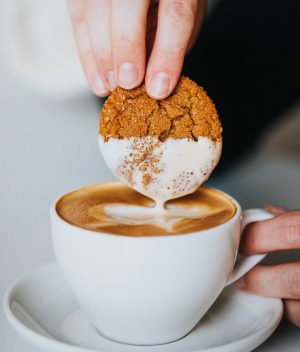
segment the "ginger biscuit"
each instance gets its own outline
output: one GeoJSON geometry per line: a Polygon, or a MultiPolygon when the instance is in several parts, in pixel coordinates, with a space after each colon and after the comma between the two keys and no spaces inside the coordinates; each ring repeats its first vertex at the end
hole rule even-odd
{"type": "Polygon", "coordinates": [[[214,104],[205,91],[189,78],[182,76],[179,81],[174,91],[168,98],[161,100],[156,100],[148,96],[144,84],[134,89],[128,90],[119,87],[115,89],[105,103],[102,110],[101,115],[99,132],[105,142],[111,138],[118,139],[123,139],[133,137],[155,137],[162,142],[170,138],[177,139],[188,138],[196,141],[200,137],[206,137],[214,141],[221,140],[222,129],[218,114],[214,104]]]}
{"type": "Polygon", "coordinates": [[[148,96],[144,84],[132,90],[127,90],[120,88],[115,89],[104,105],[101,115],[100,124],[99,146],[105,161],[112,173],[123,182],[134,189],[154,200],[160,209],[167,200],[177,198],[193,192],[206,181],[217,164],[221,154],[222,146],[222,127],[215,106],[204,90],[189,78],[181,77],[177,86],[174,91],[168,98],[161,100],[156,100],[148,96]]]}

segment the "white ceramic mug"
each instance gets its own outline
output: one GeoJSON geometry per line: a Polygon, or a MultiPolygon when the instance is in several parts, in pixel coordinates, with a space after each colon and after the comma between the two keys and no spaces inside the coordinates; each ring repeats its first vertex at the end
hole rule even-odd
{"type": "Polygon", "coordinates": [[[240,205],[232,198],[237,208],[236,214],[230,220],[223,224],[210,229],[182,235],[150,237],[130,237],[96,232],[77,227],[66,222],[56,213],[56,202],[51,209],[51,221],[53,242],[56,258],[65,279],[81,307],[89,317],[101,334],[113,340],[131,344],[145,345],[162,344],[177,340],[189,333],[212,305],[224,287],[242,276],[262,259],[265,255],[259,255],[243,258],[235,264],[242,230],[248,223],[273,217],[270,213],[260,209],[247,210],[242,213],[240,205]]]}

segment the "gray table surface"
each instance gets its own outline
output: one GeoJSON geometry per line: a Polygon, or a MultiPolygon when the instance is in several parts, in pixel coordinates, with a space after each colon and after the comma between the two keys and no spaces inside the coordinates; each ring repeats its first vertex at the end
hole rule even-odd
{"type": "MultiPolygon", "coordinates": [[[[113,178],[105,166],[98,150],[97,139],[97,130],[100,102],[92,96],[74,98],[67,100],[55,100],[41,96],[15,83],[0,64],[0,107],[1,117],[0,140],[0,192],[1,196],[0,207],[0,299],[2,299],[7,286],[19,276],[54,259],[50,238],[49,219],[49,208],[52,201],[61,194],[75,187],[113,178]]],[[[266,201],[290,207],[299,207],[300,181],[300,160],[292,157],[262,153],[256,153],[246,161],[240,163],[239,167],[211,179],[212,184],[228,192],[238,199],[244,207],[262,206],[266,201]]],[[[300,330],[284,320],[271,338],[256,350],[262,352],[293,351],[300,351],[300,330]]],[[[19,337],[8,324],[0,307],[0,351],[19,352],[37,351],[19,337]]]]}

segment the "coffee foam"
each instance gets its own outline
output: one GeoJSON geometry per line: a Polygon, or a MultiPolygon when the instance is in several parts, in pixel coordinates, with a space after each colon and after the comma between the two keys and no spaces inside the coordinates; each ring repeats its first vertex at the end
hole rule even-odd
{"type": "Polygon", "coordinates": [[[56,207],[58,214],[65,220],[70,223],[93,231],[130,236],[149,236],[172,235],[180,234],[198,231],[219,225],[229,220],[236,213],[236,207],[229,197],[215,190],[205,187],[201,187],[195,192],[182,198],[172,200],[167,202],[163,212],[156,208],[155,204],[152,200],[117,182],[105,184],[98,184],[72,192],[66,195],[59,200],[56,207]]]}
{"type": "Polygon", "coordinates": [[[133,226],[146,225],[153,225],[158,226],[171,233],[176,226],[176,224],[185,219],[193,219],[202,218],[216,214],[219,209],[212,209],[206,205],[200,205],[192,207],[179,207],[171,204],[167,205],[164,211],[158,211],[157,207],[148,207],[124,205],[111,205],[101,206],[101,205],[92,207],[88,210],[88,214],[98,219],[102,224],[113,225],[121,224],[133,226]]]}
{"type": "Polygon", "coordinates": [[[222,144],[221,140],[214,141],[206,137],[200,137],[196,140],[186,138],[178,139],[169,138],[162,142],[158,138],[149,136],[141,138],[135,137],[121,139],[111,138],[105,142],[100,134],[99,139],[100,149],[107,165],[112,172],[118,179],[139,192],[155,200],[158,208],[162,209],[164,203],[168,200],[184,196],[193,192],[202,184],[206,181],[217,164],[221,154],[222,144]]]}

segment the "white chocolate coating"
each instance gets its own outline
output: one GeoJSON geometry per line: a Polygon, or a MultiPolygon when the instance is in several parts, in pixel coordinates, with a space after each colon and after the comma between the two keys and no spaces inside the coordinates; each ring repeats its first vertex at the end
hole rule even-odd
{"type": "Polygon", "coordinates": [[[222,140],[214,141],[206,137],[199,137],[197,141],[185,138],[183,139],[174,139],[170,138],[162,142],[155,137],[146,137],[142,138],[134,137],[123,139],[110,138],[106,143],[101,135],[99,137],[99,145],[105,161],[107,165],[114,175],[121,181],[137,191],[155,200],[157,207],[163,207],[164,202],[168,200],[180,197],[193,192],[208,179],[219,160],[222,148],[222,140]]]}

